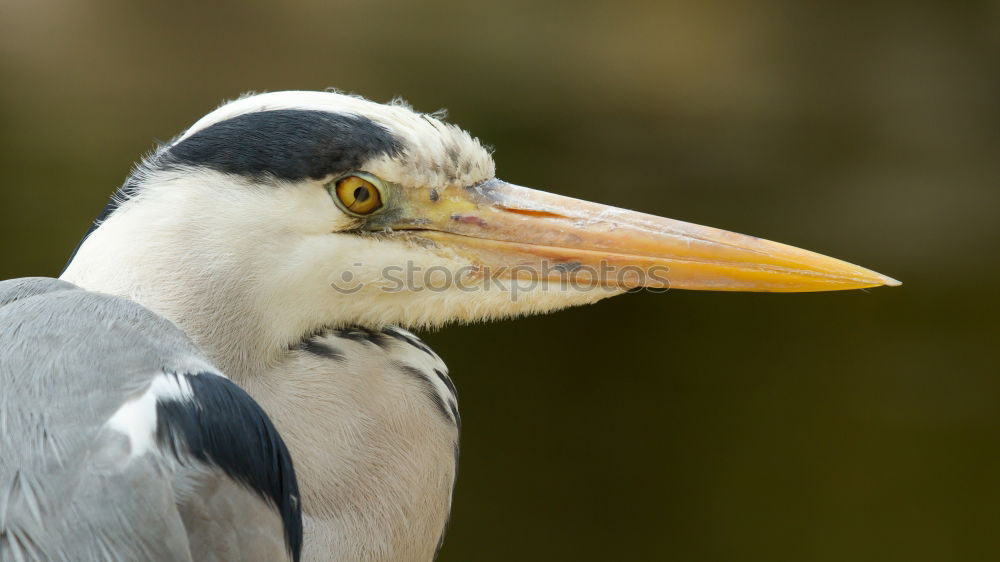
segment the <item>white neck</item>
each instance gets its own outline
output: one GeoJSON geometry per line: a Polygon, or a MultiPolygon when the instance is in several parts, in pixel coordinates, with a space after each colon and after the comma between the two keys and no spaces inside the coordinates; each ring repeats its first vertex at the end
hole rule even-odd
{"type": "Polygon", "coordinates": [[[595,301],[616,294],[605,290],[522,290],[512,299],[512,285],[496,283],[470,293],[456,286],[444,291],[386,291],[382,272],[417,260],[425,272],[440,268],[456,272],[469,263],[446,251],[431,250],[408,242],[339,232],[350,227],[320,181],[262,184],[214,172],[189,170],[177,173],[159,172],[135,198],[129,200],[88,237],[61,278],[88,289],[133,299],[177,324],[231,377],[239,381],[274,365],[281,353],[321,327],[361,326],[376,329],[389,325],[430,326],[540,313],[595,301]],[[357,292],[336,291],[346,273],[352,274],[357,292]]]}
{"type": "Polygon", "coordinates": [[[378,561],[431,558],[447,518],[455,467],[457,428],[427,397],[426,379],[441,385],[434,371],[447,372],[439,358],[393,338],[383,347],[326,335],[327,342],[347,357],[338,363],[295,348],[306,335],[329,323],[345,325],[362,313],[347,297],[330,289],[331,277],[340,267],[329,221],[318,209],[329,207],[325,191],[304,184],[273,187],[238,185],[207,171],[204,176],[165,181],[126,203],[87,239],[62,277],[87,289],[118,295],[140,303],[177,324],[218,368],[248,391],[267,410],[292,452],[301,487],[306,531],[305,560],[378,561]],[[397,368],[403,364],[428,373],[424,381],[397,368]]]}
{"type": "Polygon", "coordinates": [[[297,342],[300,337],[330,319],[321,298],[330,292],[325,270],[317,267],[312,275],[306,267],[327,252],[318,247],[329,238],[329,224],[309,223],[316,215],[314,210],[328,204],[325,191],[296,185],[267,188],[244,184],[212,172],[185,174],[183,179],[163,178],[156,189],[146,189],[136,198],[128,201],[88,237],[61,278],[88,289],[129,298],[174,322],[233,379],[242,379],[273,364],[281,352],[297,342]],[[301,291],[289,290],[289,286],[301,287],[301,291]]]}

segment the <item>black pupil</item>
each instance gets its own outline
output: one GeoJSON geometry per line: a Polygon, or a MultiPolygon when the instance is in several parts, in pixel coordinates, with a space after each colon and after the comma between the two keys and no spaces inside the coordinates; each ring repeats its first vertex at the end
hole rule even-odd
{"type": "Polygon", "coordinates": [[[354,197],[357,202],[364,202],[368,200],[370,196],[369,190],[364,186],[358,186],[354,191],[354,197]]]}

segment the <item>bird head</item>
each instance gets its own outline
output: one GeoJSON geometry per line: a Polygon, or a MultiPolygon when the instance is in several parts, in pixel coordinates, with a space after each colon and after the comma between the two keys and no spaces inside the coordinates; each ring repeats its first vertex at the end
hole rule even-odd
{"type": "Polygon", "coordinates": [[[592,302],[639,287],[742,291],[823,291],[899,284],[881,274],[829,257],[758,238],[588,202],[515,185],[497,179],[491,154],[474,137],[436,115],[417,113],[402,103],[381,104],[333,92],[277,92],[246,97],[223,105],[146,159],[125,182],[62,276],[85,287],[128,296],[172,318],[205,318],[286,323],[291,333],[322,326],[357,325],[375,328],[388,324],[421,327],[542,312],[592,302]],[[170,307],[198,308],[198,315],[170,311],[170,307]]]}

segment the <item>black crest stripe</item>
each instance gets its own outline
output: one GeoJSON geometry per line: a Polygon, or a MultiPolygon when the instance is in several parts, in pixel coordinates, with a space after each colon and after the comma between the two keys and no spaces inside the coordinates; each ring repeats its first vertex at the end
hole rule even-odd
{"type": "Polygon", "coordinates": [[[166,400],[157,402],[157,441],[184,463],[186,457],[192,457],[205,464],[218,467],[228,476],[259,495],[277,510],[283,521],[286,545],[295,561],[299,560],[302,544],[302,524],[300,498],[291,457],[282,439],[264,411],[248,394],[226,378],[210,373],[182,375],[191,388],[193,396],[190,400],[166,400]]]}
{"type": "Polygon", "coordinates": [[[179,165],[204,166],[221,172],[255,177],[270,176],[287,180],[315,179],[360,168],[367,160],[380,155],[394,156],[402,152],[402,144],[386,128],[363,116],[312,110],[282,109],[243,114],[208,126],[174,145],[161,155],[158,163],[164,166],[179,165]]]}

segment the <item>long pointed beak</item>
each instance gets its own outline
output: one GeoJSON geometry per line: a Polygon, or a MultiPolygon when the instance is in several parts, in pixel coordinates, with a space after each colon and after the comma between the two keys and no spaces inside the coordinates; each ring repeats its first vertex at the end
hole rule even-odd
{"type": "Polygon", "coordinates": [[[542,277],[624,289],[648,287],[728,291],[795,292],[855,289],[885,285],[898,286],[900,282],[871,270],[805,250],[759,238],[556,195],[494,180],[473,187],[438,190],[408,190],[398,210],[373,223],[371,227],[403,230],[467,258],[478,267],[509,278],[542,277]]]}

